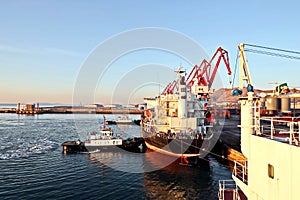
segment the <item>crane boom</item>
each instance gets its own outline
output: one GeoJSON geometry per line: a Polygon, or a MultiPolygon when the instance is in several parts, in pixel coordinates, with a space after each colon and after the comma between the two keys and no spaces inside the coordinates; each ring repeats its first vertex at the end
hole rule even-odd
{"type": "Polygon", "coordinates": [[[201,69],[200,68],[198,65],[195,65],[187,77],[186,82],[187,82],[187,86],[190,87],[194,84],[195,80],[196,76],[197,78],[199,74],[201,69]]]}
{"type": "MultiPolygon", "coordinates": [[[[207,74],[208,82],[209,89],[211,87],[213,82],[216,75],[217,70],[221,60],[222,59],[225,64],[226,67],[228,72],[228,75],[231,75],[231,70],[229,64],[229,59],[228,52],[220,47],[219,47],[211,59],[209,63],[211,65],[213,61],[219,53],[220,54],[214,68],[212,73],[210,77],[209,78],[209,74],[207,74]]],[[[208,71],[207,69],[206,71],[208,71]]]]}
{"type": "Polygon", "coordinates": [[[254,89],[252,83],[252,79],[250,74],[246,57],[244,47],[245,45],[242,43],[238,45],[239,51],[239,72],[239,88],[232,91],[232,95],[235,96],[242,95],[244,86],[244,82],[248,83],[247,84],[247,91],[250,92],[254,92],[254,89]]]}
{"type": "Polygon", "coordinates": [[[205,59],[201,62],[200,66],[195,65],[188,77],[187,79],[187,83],[188,87],[191,87],[197,80],[198,84],[199,85],[208,86],[209,90],[210,89],[213,83],[221,60],[224,62],[227,69],[229,75],[231,75],[231,70],[229,64],[229,59],[228,52],[220,47],[216,50],[216,51],[212,57],[209,62],[205,59]],[[212,64],[213,62],[218,55],[218,59],[212,70],[212,64]]]}
{"type": "Polygon", "coordinates": [[[250,74],[246,57],[244,48],[244,44],[242,43],[238,45],[239,51],[239,60],[240,64],[239,77],[240,80],[239,84],[239,88],[242,89],[243,89],[245,80],[247,84],[248,85],[252,85],[252,79],[250,74]]]}
{"type": "Polygon", "coordinates": [[[169,83],[168,84],[164,89],[161,94],[166,94],[168,90],[171,85],[171,82],[169,83]]]}
{"type": "Polygon", "coordinates": [[[172,82],[171,82],[166,86],[161,94],[174,94],[175,89],[179,90],[178,89],[177,81],[175,80],[172,82]]]}

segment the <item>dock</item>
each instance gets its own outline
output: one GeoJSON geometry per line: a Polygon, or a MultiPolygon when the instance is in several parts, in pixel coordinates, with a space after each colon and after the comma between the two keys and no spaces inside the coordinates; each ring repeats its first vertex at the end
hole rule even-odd
{"type": "Polygon", "coordinates": [[[227,161],[244,160],[246,159],[241,152],[241,147],[240,143],[241,139],[240,128],[237,127],[240,123],[240,115],[231,115],[230,119],[225,119],[225,122],[220,137],[212,151],[219,158],[221,158],[227,161]]]}

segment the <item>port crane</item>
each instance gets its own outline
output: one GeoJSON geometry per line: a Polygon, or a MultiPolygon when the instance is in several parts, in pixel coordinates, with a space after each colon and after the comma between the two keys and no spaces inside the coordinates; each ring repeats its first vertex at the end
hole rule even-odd
{"type": "Polygon", "coordinates": [[[178,90],[178,85],[176,80],[174,80],[174,81],[169,83],[165,88],[161,94],[173,94],[175,89],[178,90]]]}
{"type": "Polygon", "coordinates": [[[220,47],[219,47],[214,54],[210,60],[208,62],[205,58],[199,66],[195,65],[186,80],[188,88],[189,87],[193,86],[196,81],[197,81],[198,86],[208,86],[209,91],[213,83],[221,60],[224,62],[228,72],[228,75],[231,75],[231,70],[229,64],[229,59],[228,52],[220,47]],[[215,64],[212,69],[212,65],[213,61],[217,58],[216,64],[215,64]]]}
{"type": "MultiPolygon", "coordinates": [[[[193,86],[196,81],[199,87],[200,86],[207,86],[209,91],[214,81],[216,74],[217,71],[220,64],[221,60],[223,60],[227,69],[228,73],[228,75],[231,75],[231,70],[229,64],[229,59],[228,52],[220,47],[219,47],[209,61],[208,62],[205,58],[198,67],[198,65],[195,65],[186,80],[187,86],[189,87],[193,86]],[[212,64],[213,62],[217,57],[216,65],[215,63],[214,68],[212,68],[212,64]]],[[[175,89],[179,90],[178,89],[178,86],[177,81],[174,80],[173,82],[169,83],[163,91],[162,94],[173,94],[175,89]]]]}

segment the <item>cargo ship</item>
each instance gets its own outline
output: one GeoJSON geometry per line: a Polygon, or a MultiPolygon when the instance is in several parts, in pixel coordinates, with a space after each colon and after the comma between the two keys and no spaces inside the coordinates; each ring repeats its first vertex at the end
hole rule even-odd
{"type": "MultiPolygon", "coordinates": [[[[160,153],[183,159],[181,164],[192,164],[197,163],[198,159],[207,154],[214,144],[214,139],[218,137],[219,131],[213,118],[212,114],[209,109],[209,103],[212,83],[220,61],[214,66],[214,70],[210,69],[212,61],[220,52],[219,58],[225,58],[224,55],[228,53],[220,47],[217,51],[207,66],[195,66],[187,77],[185,71],[181,67],[175,71],[177,75],[177,79],[170,83],[158,97],[152,98],[144,98],[147,108],[142,116],[141,123],[141,132],[146,144],[148,148],[160,153]],[[210,73],[209,77],[205,77],[205,72],[210,70],[215,73],[210,73]],[[194,84],[196,79],[199,84],[194,84]]],[[[229,74],[231,73],[229,65],[228,59],[224,59],[229,74]]]]}

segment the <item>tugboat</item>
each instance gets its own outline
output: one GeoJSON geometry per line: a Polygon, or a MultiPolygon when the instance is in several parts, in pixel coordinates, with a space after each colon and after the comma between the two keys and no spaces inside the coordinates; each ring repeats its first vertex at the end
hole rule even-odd
{"type": "Polygon", "coordinates": [[[94,152],[115,151],[120,151],[120,149],[122,149],[131,152],[138,152],[136,153],[144,152],[146,151],[146,147],[143,138],[136,138],[136,137],[132,139],[129,138],[125,140],[123,140],[123,138],[119,136],[115,136],[114,133],[113,129],[111,128],[106,127],[106,119],[104,115],[104,125],[100,127],[100,130],[89,133],[87,140],[84,142],[79,141],[81,140],[73,141],[67,141],[62,144],[63,148],[63,151],[67,153],[73,153],[88,152],[92,153],[94,152]]]}
{"type": "Polygon", "coordinates": [[[107,129],[106,124],[105,122],[103,127],[100,127],[100,131],[94,131],[89,134],[88,138],[85,142],[85,146],[89,152],[97,151],[101,151],[110,150],[115,147],[119,147],[122,146],[122,141],[123,141],[121,137],[118,137],[114,136],[114,133],[112,128],[108,128],[107,129]]]}
{"type": "Polygon", "coordinates": [[[211,87],[219,65],[221,58],[223,58],[229,74],[231,73],[229,66],[229,60],[227,56],[227,52],[220,47],[209,62],[203,61],[200,66],[195,65],[188,77],[185,77],[185,71],[181,67],[175,71],[177,74],[177,79],[170,83],[158,97],[144,99],[147,105],[147,109],[142,116],[141,125],[141,132],[147,146],[150,149],[160,153],[178,158],[183,165],[193,165],[198,162],[199,157],[206,155],[214,145],[214,136],[219,132],[211,112],[208,107],[209,100],[209,96],[212,92],[211,87]],[[211,68],[213,60],[219,52],[220,53],[219,60],[212,70],[211,68]],[[194,84],[196,79],[198,84],[194,84]]]}

